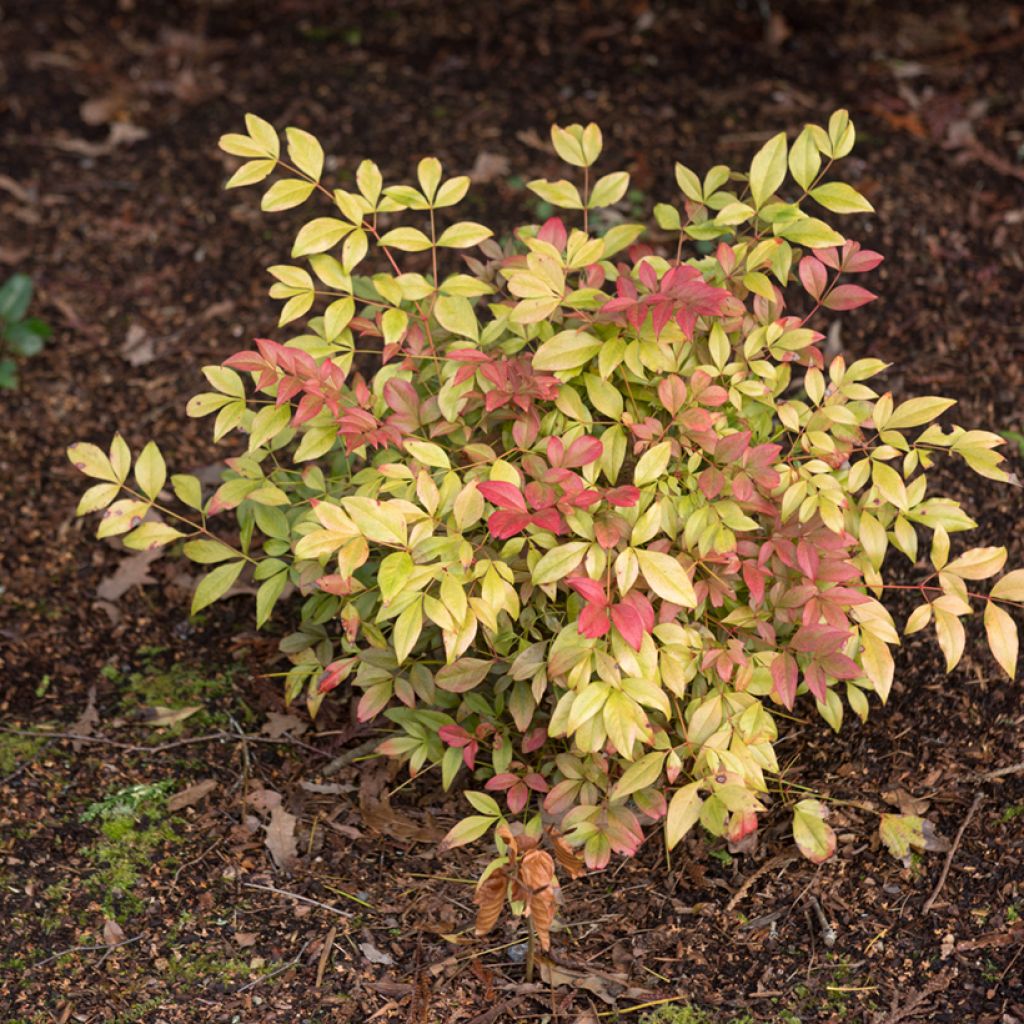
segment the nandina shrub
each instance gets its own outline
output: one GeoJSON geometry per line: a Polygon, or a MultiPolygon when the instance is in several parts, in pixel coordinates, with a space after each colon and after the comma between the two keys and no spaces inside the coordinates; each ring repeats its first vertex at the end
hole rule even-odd
{"type": "MultiPolygon", "coordinates": [[[[677,164],[680,199],[656,206],[657,233],[608,214],[628,189],[627,173],[591,174],[602,147],[597,125],[551,129],[555,152],[577,170],[576,180],[532,181],[528,188],[566,215],[521,228],[502,246],[483,225],[450,217],[470,183],[423,159],[414,185],[385,185],[376,164],[360,163],[352,190],[323,184],[323,149],[308,132],[287,128],[287,157],[272,126],[250,114],[245,135],[225,135],[221,148],[245,160],[227,187],[252,185],[283,171],[262,197],[265,211],[288,210],[316,197],[327,209],[299,230],[289,263],[272,266],[270,296],[283,302],[276,335],[203,370],[211,387],[188,403],[190,416],[215,415],[214,438],[240,434],[244,444],[212,496],[187,473],[169,480],[181,508],[167,504],[165,462],[152,442],[135,461],[119,436],[106,454],[93,444],[72,445],[70,460],[98,482],[82,497],[79,514],[105,509],[97,536],[121,535],[130,549],[173,544],[210,569],[195,591],[194,612],[223,596],[244,571],[257,583],[256,622],[265,626],[286,586],[303,596],[298,623],[283,640],[286,700],[304,699],[311,713],[340,685],[358,695],[358,718],[391,723],[380,752],[406,762],[413,775],[436,768],[446,790],[462,775],[473,811],[448,833],[449,847],[495,832],[499,851],[478,891],[481,930],[494,922],[506,897],[532,916],[545,943],[556,882],[546,844],[569,873],[605,867],[612,853],[634,854],[648,825],[662,820],[669,849],[697,823],[736,844],[758,828],[784,711],[816,712],[837,731],[847,708],[860,718],[889,695],[900,632],[882,602],[890,550],[915,564],[927,549],[934,572],[902,587],[921,595],[903,633],[933,624],[950,670],[964,651],[963,619],[979,601],[996,660],[1012,677],[1018,652],[1015,625],[1003,606],[1024,603],[1024,570],[1008,573],[984,597],[975,585],[1003,569],[1004,548],[973,548],[951,558],[950,536],[976,525],[955,501],[928,492],[927,471],[937,457],[951,457],[984,476],[1005,481],[996,434],[934,423],[954,403],[934,396],[895,402],[866,383],[886,369],[878,359],[824,359],[820,319],[875,299],[859,281],[882,261],[816,215],[870,213],[865,197],[830,175],[855,142],[848,114],[838,110],[826,127],[807,126],[790,147],[779,133],[740,171],[716,164],[703,177],[677,164]]],[[[817,800],[795,804],[794,839],[812,860],[828,858],[836,842],[817,800]]],[[[886,818],[882,834],[897,853],[930,842],[924,821],[886,818]]]]}

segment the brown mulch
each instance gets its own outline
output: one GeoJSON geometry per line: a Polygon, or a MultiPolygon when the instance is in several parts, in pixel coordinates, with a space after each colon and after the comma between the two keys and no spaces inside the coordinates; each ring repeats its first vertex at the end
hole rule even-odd
{"type": "MultiPolygon", "coordinates": [[[[188,567],[168,562],[128,566],[129,589],[96,593],[126,559],[72,517],[81,482],[62,454],[72,439],[106,441],[119,428],[135,449],[154,436],[178,469],[208,467],[226,454],[183,411],[202,367],[274,328],[263,268],[288,252],[295,219],[263,217],[252,191],[222,192],[227,168],[214,143],[249,111],[316,131],[337,159],[329,171],[343,182],[367,154],[392,178],[409,175],[418,157],[435,152],[453,171],[482,173],[468,216],[506,226],[536,210],[523,180],[558,170],[542,143],[549,122],[597,119],[605,130],[607,166],[630,169],[638,208],[673,195],[672,163],[743,162],[767,136],[848,105],[860,136],[848,173],[879,211],[861,223],[861,239],[888,256],[872,283],[883,300],[842,319],[842,349],[895,361],[887,382],[899,394],[943,393],[959,399],[958,423],[1024,433],[1024,100],[1020,85],[1024,11],[1018,4],[580,2],[424,3],[413,0],[60,4],[9,4],[0,15],[0,274],[30,272],[55,335],[43,355],[25,364],[21,392],[0,394],[0,711],[4,728],[91,734],[90,741],[24,737],[0,775],[0,1002],[4,1021],[391,1021],[425,1022],[581,1021],[674,996],[707,1008],[716,1024],[747,1013],[754,1021],[944,1021],[1013,1024],[1024,1019],[1024,772],[985,777],[1024,759],[1021,683],[1008,684],[980,648],[947,678],[932,640],[916,635],[905,644],[890,705],[833,738],[820,720],[799,721],[781,747],[786,781],[882,810],[908,799],[952,839],[982,792],[931,912],[921,913],[944,865],[935,853],[904,867],[878,846],[872,812],[847,805],[834,814],[841,855],[819,868],[784,856],[791,848],[783,812],[769,818],[755,852],[734,856],[697,837],[667,863],[653,839],[635,860],[566,887],[552,985],[524,982],[520,933],[510,927],[473,940],[470,885],[487,853],[438,854],[433,841],[461,812],[423,781],[403,787],[388,806],[379,795],[402,784],[352,764],[329,778],[319,774],[328,760],[358,741],[343,700],[328,702],[314,730],[284,719],[273,670],[274,637],[255,634],[245,599],[228,601],[195,623],[187,618],[188,567]],[[135,828],[166,828],[130,893],[97,889],[98,803],[138,785],[164,787],[135,828]],[[196,679],[227,674],[209,713],[160,730],[140,723],[124,680],[169,673],[175,664],[196,679]],[[215,784],[175,811],[161,801],[207,779],[215,784]],[[276,820],[285,843],[267,849],[276,820]]],[[[941,481],[982,523],[978,543],[1008,543],[1011,563],[1024,566],[1022,491],[948,473],[941,481]]]]}

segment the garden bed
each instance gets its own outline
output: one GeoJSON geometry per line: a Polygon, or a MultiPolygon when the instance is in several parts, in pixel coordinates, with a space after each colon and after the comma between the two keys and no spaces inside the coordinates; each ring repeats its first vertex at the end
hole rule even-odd
{"type": "MultiPolygon", "coordinates": [[[[905,868],[878,845],[871,811],[847,806],[834,814],[840,856],[819,867],[792,858],[788,822],[770,818],[753,853],[731,856],[720,842],[693,837],[666,862],[658,844],[564,889],[563,925],[541,982],[524,983],[520,934],[508,926],[479,941],[470,932],[478,853],[438,854],[435,841],[463,811],[425,785],[406,785],[357,763],[323,775],[331,760],[362,740],[341,701],[327,701],[315,726],[283,709],[274,678],[275,627],[256,634],[244,597],[188,620],[189,569],[95,544],[73,513],[80,482],[62,454],[70,440],[158,439],[173,465],[198,471],[224,455],[183,411],[202,367],[274,328],[262,270],[293,236],[290,215],[266,222],[249,195],[220,190],[228,170],[214,143],[247,110],[318,131],[344,178],[366,154],[400,178],[428,151],[478,180],[466,216],[508,223],[537,209],[524,178],[556,170],[544,134],[551,119],[601,122],[610,164],[630,169],[637,216],[670,187],[674,159],[704,169],[711,139],[739,162],[773,132],[848,105],[860,129],[852,180],[877,207],[860,237],[888,257],[873,283],[883,298],[832,332],[843,352],[895,361],[886,383],[899,396],[937,392],[959,399],[958,423],[1023,431],[1024,119],[1017,69],[1024,25],[1015,6],[921,13],[918,5],[881,4],[845,18],[812,4],[738,10],[732,5],[612,4],[344,5],[289,0],[256,14],[247,6],[67,5],[0,21],[3,74],[0,270],[30,272],[55,335],[43,355],[23,365],[21,392],[5,395],[0,480],[0,711],[0,908],[0,1005],[14,1021],[477,1021],[629,1019],[657,1011],[682,1024],[764,1021],[1024,1021],[1024,787],[1020,683],[1007,684],[981,649],[947,678],[931,637],[913,636],[898,654],[897,681],[888,708],[828,741],[823,721],[803,720],[783,746],[786,782],[878,808],[923,811],[951,841],[965,825],[943,882],[944,856],[929,854],[905,868]]],[[[1011,564],[1024,564],[1021,490],[948,473],[941,482],[982,523],[978,543],[1008,543],[1011,564]]]]}

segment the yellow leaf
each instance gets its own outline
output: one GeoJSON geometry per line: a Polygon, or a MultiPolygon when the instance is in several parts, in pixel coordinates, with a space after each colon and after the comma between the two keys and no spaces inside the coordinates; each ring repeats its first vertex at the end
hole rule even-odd
{"type": "Polygon", "coordinates": [[[640,569],[651,588],[658,597],[682,607],[691,608],[695,607],[697,602],[692,583],[683,566],[674,558],[667,554],[637,548],[636,554],[640,569]]]}
{"type": "Polygon", "coordinates": [[[965,643],[965,633],[963,625],[958,617],[947,611],[943,610],[936,605],[934,609],[936,634],[941,649],[946,659],[946,668],[947,672],[951,671],[958,663],[963,654],[965,643]]]}
{"type": "Polygon", "coordinates": [[[1007,612],[990,601],[985,604],[984,622],[990,648],[997,661],[1011,679],[1015,679],[1019,641],[1015,623],[1007,612]]]}
{"type": "Polygon", "coordinates": [[[1007,555],[1005,547],[983,547],[968,550],[944,567],[944,571],[958,576],[964,579],[981,580],[992,576],[1000,571],[1005,563],[1007,555]]]}

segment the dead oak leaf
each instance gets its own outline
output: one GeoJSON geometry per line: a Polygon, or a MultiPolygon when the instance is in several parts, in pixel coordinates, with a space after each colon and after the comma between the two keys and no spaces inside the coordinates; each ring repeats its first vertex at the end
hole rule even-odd
{"type": "Polygon", "coordinates": [[[198,803],[217,787],[217,781],[212,779],[205,779],[171,796],[168,800],[166,805],[168,812],[173,813],[198,803]]]}
{"type": "Polygon", "coordinates": [[[272,808],[269,822],[266,826],[265,844],[278,868],[283,871],[291,871],[299,858],[295,830],[297,823],[297,817],[285,810],[283,806],[277,805],[272,808]]]}
{"type": "Polygon", "coordinates": [[[304,721],[294,714],[284,714],[276,712],[268,712],[267,719],[262,728],[261,733],[273,739],[278,739],[288,735],[298,736],[308,730],[308,721],[304,721]]]}

